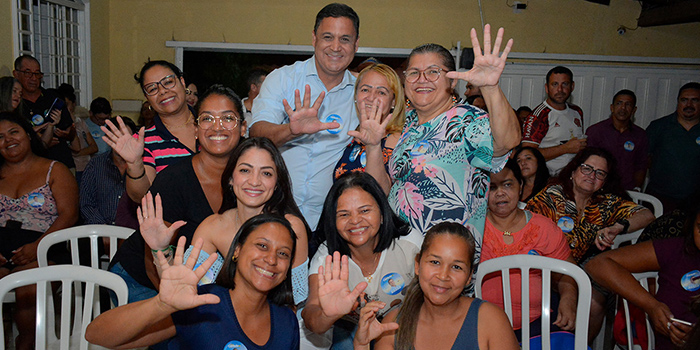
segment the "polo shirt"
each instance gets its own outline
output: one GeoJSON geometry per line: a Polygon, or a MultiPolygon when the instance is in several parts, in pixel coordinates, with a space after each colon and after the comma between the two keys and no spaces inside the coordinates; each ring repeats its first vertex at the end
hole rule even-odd
{"type": "Polygon", "coordinates": [[[197,152],[191,150],[177,139],[164,125],[158,114],[154,119],[154,125],[145,131],[144,144],[144,153],[142,158],[144,165],[154,167],[157,174],[168,166],[176,163],[183,159],[189,157],[197,152]]]}
{"type": "Polygon", "coordinates": [[[614,127],[612,117],[590,126],[586,131],[587,139],[587,145],[591,147],[596,147],[604,149],[611,153],[616,160],[618,172],[621,178],[623,187],[627,190],[632,190],[635,186],[634,173],[638,171],[646,171],[648,160],[648,140],[645,130],[631,123],[629,128],[621,133],[614,127]]]}

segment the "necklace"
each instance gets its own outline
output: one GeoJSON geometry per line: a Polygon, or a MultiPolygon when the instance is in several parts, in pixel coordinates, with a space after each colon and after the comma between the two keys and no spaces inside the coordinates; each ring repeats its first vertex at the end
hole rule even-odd
{"type": "Polygon", "coordinates": [[[168,129],[172,130],[173,129],[177,129],[188,126],[192,120],[193,119],[193,115],[190,111],[189,114],[189,115],[186,121],[182,124],[177,126],[169,127],[168,129]]]}
{"type": "Polygon", "coordinates": [[[376,271],[376,265],[378,260],[379,254],[375,253],[371,268],[373,268],[372,274],[365,271],[366,270],[361,267],[360,266],[361,271],[363,274],[363,276],[367,282],[367,283],[371,283],[372,280],[376,271]]]}

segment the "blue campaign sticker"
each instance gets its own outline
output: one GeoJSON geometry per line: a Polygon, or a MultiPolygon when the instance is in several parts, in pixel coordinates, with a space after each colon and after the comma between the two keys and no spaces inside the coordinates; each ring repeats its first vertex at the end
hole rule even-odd
{"type": "Polygon", "coordinates": [[[527,252],[529,253],[526,254],[531,255],[538,255],[539,257],[540,253],[533,249],[527,252]]]}
{"type": "Polygon", "coordinates": [[[696,137],[696,144],[700,145],[700,135],[697,139],[696,137]]]}
{"type": "Polygon", "coordinates": [[[626,151],[633,151],[635,147],[635,144],[631,141],[626,141],[623,146],[626,151]]]}
{"type": "Polygon", "coordinates": [[[362,152],[362,154],[360,156],[360,162],[362,167],[366,167],[367,161],[366,156],[366,152],[362,152]]]}
{"type": "Polygon", "coordinates": [[[572,231],[574,227],[574,222],[572,218],[567,216],[563,216],[565,217],[562,217],[558,220],[557,225],[563,232],[567,233],[572,231]]]}
{"type": "Polygon", "coordinates": [[[403,289],[405,285],[405,281],[401,275],[395,272],[387,274],[383,276],[381,280],[380,285],[382,289],[386,294],[393,295],[399,294],[403,289]]]}
{"type": "Polygon", "coordinates": [[[35,192],[34,193],[30,193],[27,198],[27,201],[30,206],[35,208],[39,208],[43,206],[45,202],[45,198],[43,194],[35,192]]]}
{"type": "Polygon", "coordinates": [[[420,156],[424,154],[428,151],[429,147],[429,143],[426,141],[419,141],[413,148],[410,152],[411,156],[420,156]]]}
{"type": "Polygon", "coordinates": [[[339,115],[335,114],[330,114],[332,115],[329,115],[323,120],[325,123],[336,122],[340,124],[340,127],[333,129],[327,129],[327,131],[331,134],[338,134],[342,129],[343,121],[341,117],[339,115]]]}
{"type": "Polygon", "coordinates": [[[689,272],[682,276],[681,280],[681,284],[684,289],[691,292],[696,291],[700,289],[700,270],[694,270],[689,272]]]}
{"type": "Polygon", "coordinates": [[[229,342],[228,342],[223,349],[225,350],[238,349],[243,350],[247,350],[247,347],[239,341],[233,340],[229,342]]]}
{"type": "Polygon", "coordinates": [[[361,145],[355,145],[352,150],[350,154],[349,160],[352,162],[354,162],[357,158],[358,155],[362,152],[362,148],[361,145]]]}
{"type": "Polygon", "coordinates": [[[36,115],[32,116],[31,121],[34,126],[37,126],[43,124],[44,120],[43,116],[39,114],[34,114],[36,115]]]}

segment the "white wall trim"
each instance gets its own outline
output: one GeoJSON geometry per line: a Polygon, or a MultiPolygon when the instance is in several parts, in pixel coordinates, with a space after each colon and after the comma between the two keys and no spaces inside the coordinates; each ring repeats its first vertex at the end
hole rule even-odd
{"type": "MultiPolygon", "coordinates": [[[[19,48],[20,44],[19,39],[19,17],[17,4],[17,0],[12,0],[11,3],[13,36],[12,35],[13,49],[13,57],[15,58],[19,56],[19,48]]],[[[13,62],[12,69],[14,69],[14,60],[13,62]]]]}

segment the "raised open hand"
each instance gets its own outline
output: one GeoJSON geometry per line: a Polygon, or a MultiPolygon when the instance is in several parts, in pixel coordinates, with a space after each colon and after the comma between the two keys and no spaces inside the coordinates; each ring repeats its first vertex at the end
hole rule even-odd
{"type": "Polygon", "coordinates": [[[144,143],[145,129],[143,126],[138,133],[138,139],[132,136],[130,128],[125,125],[121,117],[118,116],[117,119],[119,126],[115,126],[111,121],[107,120],[105,125],[100,128],[106,135],[101,138],[128,163],[135,163],[141,159],[144,151],[144,143]]]}
{"type": "Polygon", "coordinates": [[[379,310],[383,308],[386,304],[380,301],[373,301],[368,303],[361,309],[358,327],[354,339],[354,343],[358,345],[368,345],[373,340],[379,337],[384,332],[398,329],[399,325],[395,322],[385,323],[380,323],[376,317],[379,310]]]}
{"type": "Polygon", "coordinates": [[[358,297],[368,285],[366,282],[361,282],[351,291],[348,286],[349,272],[349,268],[348,257],[344,255],[341,259],[340,253],[336,251],[331,258],[330,255],[326,257],[325,267],[320,265],[318,273],[318,286],[319,302],[324,315],[330,318],[338,318],[351,312],[356,305],[358,297]]]}
{"type": "Polygon", "coordinates": [[[390,116],[383,116],[381,111],[383,110],[383,101],[379,99],[375,99],[375,103],[368,109],[364,101],[361,101],[359,106],[360,116],[360,125],[359,130],[348,131],[348,135],[354,137],[366,145],[371,146],[375,146],[380,144],[382,139],[386,134],[386,128],[391,119],[390,116]]]}
{"type": "Polygon", "coordinates": [[[484,28],[484,50],[483,54],[477,37],[476,30],[472,27],[470,35],[474,53],[474,63],[472,69],[466,72],[449,72],[445,75],[449,78],[455,78],[467,81],[478,87],[487,86],[494,86],[498,85],[499,79],[504,69],[506,60],[513,44],[513,39],[509,39],[501,55],[499,56],[500,49],[504,32],[503,28],[499,28],[492,50],[491,41],[490,25],[486,24],[484,28]]]}
{"type": "Polygon", "coordinates": [[[155,197],[155,202],[150,190],[142,199],[142,203],[141,207],[137,208],[137,217],[141,234],[144,240],[149,247],[154,250],[162,250],[169,246],[173,236],[179,228],[185,225],[186,221],[178,221],[172,224],[168,227],[163,220],[162,200],[158,193],[155,197]]]}
{"type": "Polygon", "coordinates": [[[163,272],[161,277],[159,293],[157,296],[164,307],[169,308],[170,312],[181,310],[189,309],[206,304],[215,304],[220,302],[219,296],[208,294],[199,295],[197,291],[197,283],[207,271],[215,261],[217,254],[213,254],[196,269],[193,269],[199,255],[203,242],[201,239],[197,239],[187,262],[183,262],[184,248],[186,240],[185,236],[179,238],[175,255],[173,265],[169,265],[168,261],[165,257],[162,252],[158,251],[158,261],[163,272]]]}
{"type": "Polygon", "coordinates": [[[325,96],[325,92],[322,91],[312,106],[310,102],[310,86],[306,84],[302,103],[299,90],[295,90],[295,109],[291,107],[286,99],[283,100],[283,104],[290,121],[289,125],[292,135],[297,136],[304,134],[312,134],[323,130],[337,128],[341,125],[335,122],[325,123],[321,122],[318,118],[318,112],[325,96]]]}

